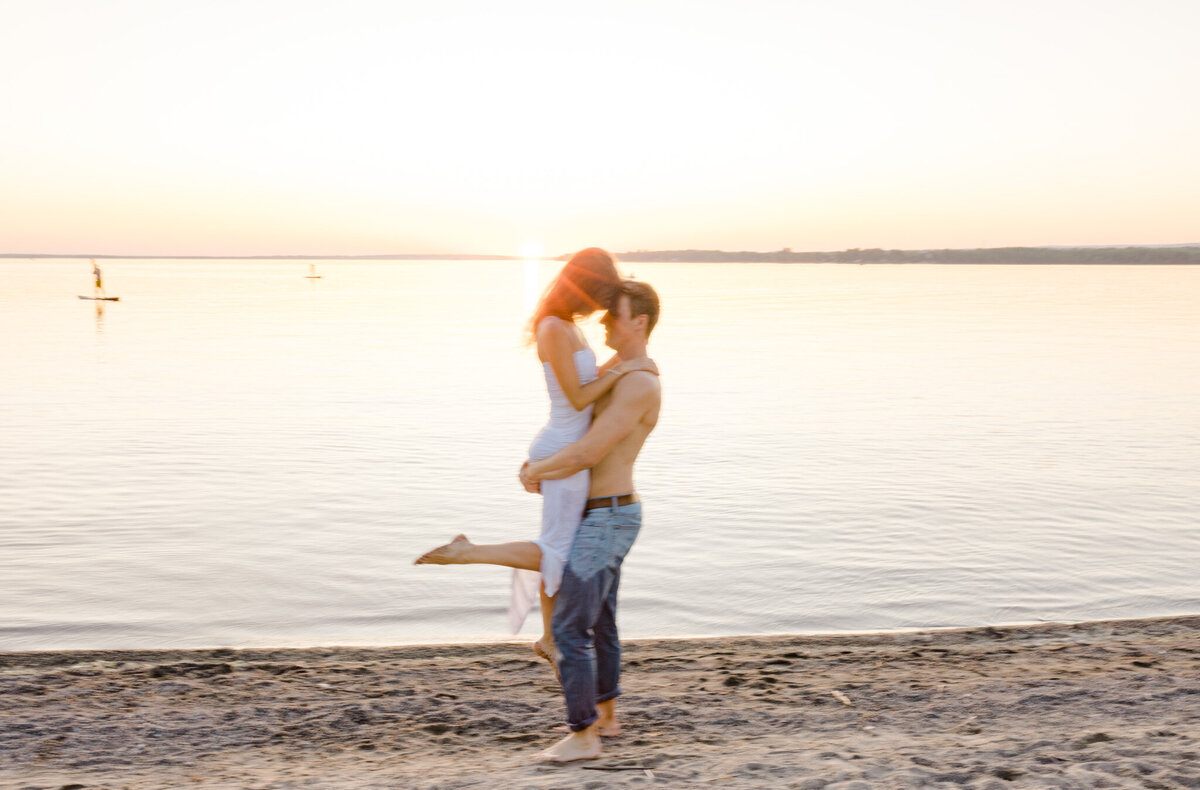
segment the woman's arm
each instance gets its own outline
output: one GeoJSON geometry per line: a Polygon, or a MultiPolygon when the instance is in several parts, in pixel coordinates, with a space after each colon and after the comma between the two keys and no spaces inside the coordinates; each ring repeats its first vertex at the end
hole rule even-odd
{"type": "Polygon", "coordinates": [[[608,360],[599,367],[598,372],[603,373],[607,372],[608,370],[617,366],[620,362],[619,355],[613,354],[608,360]]]}
{"type": "Polygon", "coordinates": [[[580,411],[606,394],[627,369],[620,365],[608,366],[595,380],[580,386],[578,372],[574,364],[573,337],[572,328],[562,319],[542,320],[537,329],[538,356],[544,361],[549,362],[562,391],[575,410],[580,411]]]}

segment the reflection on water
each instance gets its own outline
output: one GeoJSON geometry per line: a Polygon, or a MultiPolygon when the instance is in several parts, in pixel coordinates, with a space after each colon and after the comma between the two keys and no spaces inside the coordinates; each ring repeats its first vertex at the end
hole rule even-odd
{"type": "MultiPolygon", "coordinates": [[[[1193,570],[1200,558],[1200,416],[1200,269],[1192,267],[877,266],[636,264],[637,274],[663,294],[663,315],[650,346],[664,374],[664,413],[638,468],[647,521],[623,577],[622,626],[628,636],[833,631],[1167,614],[1198,610],[1193,570]]],[[[443,641],[504,637],[508,573],[488,567],[414,568],[412,557],[462,530],[487,542],[533,536],[539,503],[517,485],[516,470],[547,409],[538,364],[522,335],[531,306],[559,264],[551,262],[320,262],[313,280],[294,262],[110,262],[104,272],[122,283],[119,305],[80,302],[78,263],[0,263],[0,328],[9,339],[0,411],[5,440],[0,457],[0,649],[443,641]]],[[[601,330],[594,322],[586,330],[600,352],[601,330]]]]}
{"type": "Polygon", "coordinates": [[[104,326],[105,302],[101,301],[95,301],[95,324],[97,333],[103,332],[104,326]]]}

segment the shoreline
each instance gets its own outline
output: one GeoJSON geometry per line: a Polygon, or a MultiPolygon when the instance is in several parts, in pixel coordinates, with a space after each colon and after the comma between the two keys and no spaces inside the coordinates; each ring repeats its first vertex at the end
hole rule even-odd
{"type": "MultiPolygon", "coordinates": [[[[79,656],[83,657],[116,654],[154,656],[168,654],[205,654],[228,651],[240,653],[266,651],[275,654],[286,651],[386,651],[391,652],[422,648],[509,647],[531,644],[536,635],[530,634],[517,638],[510,636],[488,637],[469,636],[460,641],[428,642],[421,641],[385,643],[327,643],[237,646],[226,644],[185,647],[139,647],[43,648],[0,650],[0,672],[4,671],[4,659],[22,656],[79,656]]],[[[911,634],[935,634],[977,631],[989,629],[1065,628],[1105,624],[1148,623],[1200,617],[1200,613],[1196,614],[1186,613],[1142,617],[1087,620],[1048,620],[965,626],[917,626],[900,628],[854,631],[754,633],[719,635],[634,637],[621,640],[624,645],[643,643],[684,643],[703,641],[794,639],[811,639],[903,636],[911,634]]]]}
{"type": "Polygon", "coordinates": [[[876,787],[1200,787],[1200,615],[1140,619],[844,634],[629,640],[625,645],[621,737],[607,740],[601,760],[558,766],[529,764],[529,756],[561,737],[562,703],[550,669],[522,642],[360,647],[33,651],[0,653],[0,787],[246,787],[476,787],[649,786],[866,790],[876,787]]]}

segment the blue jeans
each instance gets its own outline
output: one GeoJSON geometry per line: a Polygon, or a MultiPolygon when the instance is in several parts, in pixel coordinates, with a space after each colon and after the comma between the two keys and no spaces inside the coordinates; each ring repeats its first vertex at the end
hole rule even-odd
{"type": "Polygon", "coordinates": [[[621,650],[616,625],[617,596],[622,562],[635,541],[641,526],[643,505],[636,503],[615,508],[600,508],[586,513],[574,540],[556,599],[552,628],[558,654],[558,662],[571,730],[577,732],[591,726],[598,718],[595,704],[616,698],[620,693],[619,683],[621,650]]]}

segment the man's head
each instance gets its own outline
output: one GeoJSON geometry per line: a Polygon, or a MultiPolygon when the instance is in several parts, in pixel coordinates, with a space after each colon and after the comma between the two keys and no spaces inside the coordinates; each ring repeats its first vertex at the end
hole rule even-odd
{"type": "Polygon", "coordinates": [[[659,317],[659,297],[653,288],[645,282],[626,280],[621,282],[615,300],[602,322],[606,328],[606,345],[619,352],[631,343],[644,347],[659,317]]]}

